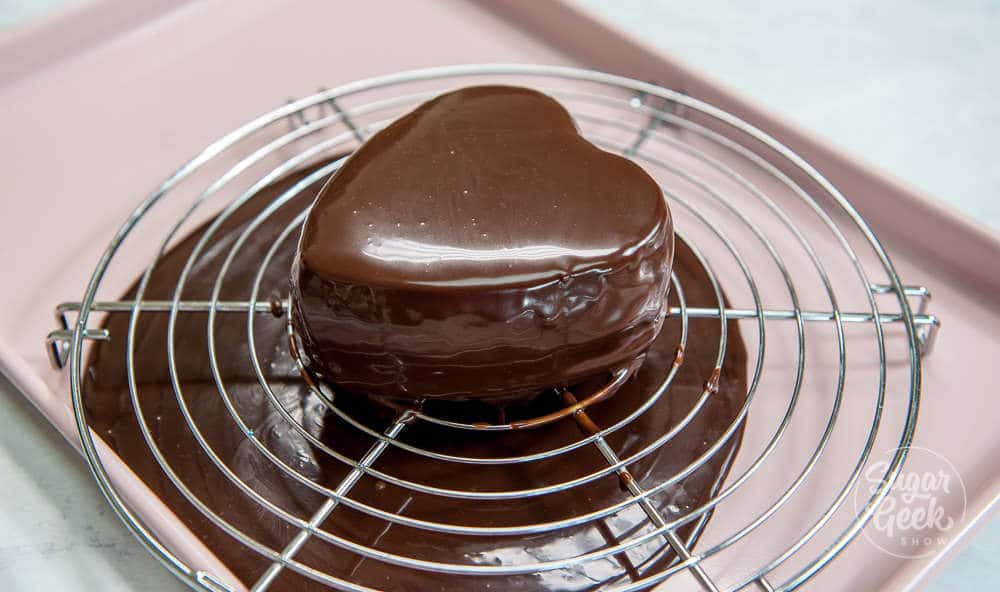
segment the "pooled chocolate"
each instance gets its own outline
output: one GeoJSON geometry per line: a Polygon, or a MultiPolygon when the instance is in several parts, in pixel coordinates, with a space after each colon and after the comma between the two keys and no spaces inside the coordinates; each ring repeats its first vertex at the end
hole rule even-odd
{"type": "MultiPolygon", "coordinates": [[[[167,314],[146,312],[138,319],[134,357],[137,397],[153,439],[176,475],[209,507],[243,533],[279,552],[298,532],[234,486],[208,459],[183,418],[166,364],[167,314]]],[[[649,531],[648,519],[636,506],[573,528],[527,536],[461,536],[430,532],[383,521],[340,504],[320,526],[351,541],[391,553],[434,561],[485,565],[518,564],[575,557],[649,531]]],[[[112,341],[95,343],[86,367],[83,397],[89,424],[193,533],[250,587],[271,563],[217,527],[183,497],[154,460],[137,425],[124,369],[129,315],[109,315],[105,324],[112,341]]],[[[412,570],[361,556],[313,537],[294,558],[306,565],[357,584],[383,590],[590,591],[627,583],[664,569],[675,558],[660,539],[600,560],[543,572],[504,577],[476,577],[412,570]]],[[[286,475],[250,443],[231,418],[209,368],[205,313],[180,313],[176,328],[178,385],[196,425],[224,464],[267,500],[307,521],[325,500],[286,475]]],[[[595,510],[628,498],[614,473],[570,490],[532,498],[492,501],[454,499],[404,489],[365,474],[350,493],[352,499],[413,518],[473,526],[499,526],[548,522],[595,510]]],[[[245,314],[220,313],[215,328],[220,376],[239,415],[274,454],[307,478],[330,488],[336,488],[350,469],[293,431],[265,397],[250,364],[245,314]]],[[[546,461],[492,466],[459,464],[429,459],[390,447],[374,464],[375,470],[441,488],[479,491],[525,489],[577,478],[607,465],[595,447],[587,446],[546,461]]],[[[737,323],[731,320],[725,359],[717,387],[688,425],[658,451],[628,466],[637,481],[648,490],[699,458],[736,417],[747,396],[746,353],[737,323]]],[[[355,460],[375,441],[339,419],[308,391],[289,355],[285,333],[287,320],[260,313],[256,320],[256,349],[267,379],[283,407],[326,445],[355,460]]],[[[703,394],[706,381],[713,375],[720,330],[718,320],[692,318],[682,364],[670,389],[644,414],[606,439],[622,458],[633,454],[681,422],[703,394]]],[[[403,441],[447,454],[494,457],[528,454],[565,445],[582,437],[574,420],[568,418],[540,429],[501,433],[470,433],[417,422],[403,431],[403,441]]],[[[668,321],[650,348],[643,366],[614,397],[587,410],[601,428],[614,424],[649,398],[676,360],[680,322],[668,321]]],[[[183,299],[207,300],[227,251],[254,216],[306,174],[305,170],[264,190],[225,222],[193,267],[183,299]]],[[[233,262],[220,291],[222,300],[246,300],[263,256],[289,222],[306,208],[319,183],[281,208],[256,229],[233,262]]],[[[671,521],[704,503],[723,481],[742,434],[742,425],[730,442],[691,473],[650,499],[654,506],[671,521]]],[[[173,247],[159,262],[150,278],[146,299],[171,299],[181,268],[204,231],[202,227],[173,247]]],[[[690,307],[718,307],[705,272],[682,242],[678,242],[675,268],[690,307]]],[[[289,240],[264,272],[261,298],[283,297],[295,249],[289,240]]],[[[339,405],[374,430],[385,429],[385,420],[373,413],[381,407],[338,397],[339,405]]],[[[302,592],[327,588],[286,568],[269,589],[302,592]]],[[[531,401],[532,408],[561,403],[553,392],[531,401]]],[[[693,522],[676,531],[684,539],[693,535],[693,522]]],[[[586,385],[573,390],[586,397],[586,385]]]]}
{"type": "Polygon", "coordinates": [[[486,86],[461,89],[431,100],[369,139],[323,187],[306,221],[292,272],[292,319],[311,370],[348,391],[397,399],[511,399],[556,385],[566,385],[622,367],[644,353],[661,327],[673,253],[673,232],[670,214],[657,183],[633,162],[599,149],[580,136],[568,112],[551,97],[522,87],[486,86]]]}

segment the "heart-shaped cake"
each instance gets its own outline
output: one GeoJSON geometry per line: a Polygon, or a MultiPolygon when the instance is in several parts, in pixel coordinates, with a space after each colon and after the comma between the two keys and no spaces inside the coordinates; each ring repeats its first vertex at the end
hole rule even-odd
{"type": "Polygon", "coordinates": [[[670,213],[657,183],[632,161],[601,150],[580,136],[569,113],[551,97],[529,89],[503,86],[468,87],[436,97],[373,136],[345,162],[320,192],[306,220],[292,269],[291,307],[293,328],[309,370],[347,390],[377,397],[408,400],[428,398],[501,400],[525,397],[549,387],[572,384],[627,365],[646,351],[662,325],[673,254],[673,231],[670,213]]]}

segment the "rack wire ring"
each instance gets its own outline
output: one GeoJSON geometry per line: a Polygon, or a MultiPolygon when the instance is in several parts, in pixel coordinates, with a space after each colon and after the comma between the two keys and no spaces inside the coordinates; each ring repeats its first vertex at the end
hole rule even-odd
{"type": "MultiPolygon", "coordinates": [[[[832,545],[813,561],[782,585],[782,590],[797,587],[823,566],[853,538],[868,519],[897,476],[905,456],[905,444],[911,441],[919,402],[920,368],[913,317],[897,274],[878,240],[856,212],[837,191],[810,166],[774,140],[744,122],[688,97],[650,85],[613,76],[564,68],[525,66],[464,66],[431,69],[354,83],[298,101],[249,123],[213,144],[167,180],[161,188],[140,205],[115,236],[99,262],[82,301],[70,349],[70,378],[74,409],[85,454],[99,485],[116,511],[144,544],[174,572],[195,582],[197,576],[158,542],[136,517],[125,502],[110,484],[99,458],[83,412],[81,385],[82,352],[87,320],[95,298],[95,293],[116,251],[141,216],[165,195],[170,189],[228,146],[269,124],[321,102],[363,90],[381,88],[401,82],[465,76],[515,74],[514,75],[551,76],[612,85],[664,98],[710,114],[759,140],[802,170],[830,196],[864,235],[889,277],[889,283],[899,302],[909,344],[910,358],[910,392],[908,409],[900,440],[904,444],[888,465],[880,487],[874,491],[868,503],[832,545]]],[[[881,359],[884,363],[884,348],[880,324],[875,322],[881,359]]],[[[872,299],[870,303],[877,320],[877,306],[872,299]]],[[[879,382],[884,385],[884,364],[879,382]]],[[[140,312],[137,300],[133,316],[140,312]]],[[[348,583],[346,589],[359,589],[348,583]]],[[[880,397],[884,395],[884,388],[880,385],[880,397]]],[[[860,276],[865,276],[859,262],[860,276]]],[[[679,569],[693,562],[687,560],[679,569]]]]}

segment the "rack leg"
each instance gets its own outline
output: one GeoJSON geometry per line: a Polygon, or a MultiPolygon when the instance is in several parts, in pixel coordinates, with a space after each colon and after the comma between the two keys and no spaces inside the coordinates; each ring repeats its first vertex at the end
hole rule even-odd
{"type": "MultiPolygon", "coordinates": [[[[327,518],[338,505],[338,500],[329,497],[324,503],[314,514],[308,524],[308,528],[300,531],[286,546],[283,550],[279,561],[275,561],[251,588],[251,592],[261,592],[267,589],[284,569],[286,562],[298,553],[311,536],[313,531],[327,518]]],[[[358,465],[343,479],[335,490],[338,495],[346,495],[364,474],[364,470],[373,464],[389,445],[387,440],[379,440],[369,450],[360,461],[358,465]]],[[[386,437],[390,439],[396,439],[411,418],[411,412],[404,412],[397,419],[385,432],[386,437]]]]}
{"type": "MultiPolygon", "coordinates": [[[[662,536],[678,556],[685,561],[690,560],[693,556],[682,540],[672,531],[666,531],[662,536]]],[[[618,472],[619,479],[628,492],[634,497],[640,497],[644,492],[641,487],[626,468],[622,467],[618,472]]],[[[638,501],[641,508],[655,527],[660,528],[668,524],[647,497],[638,501]]],[[[709,576],[702,566],[696,563],[689,568],[694,576],[705,589],[711,592],[719,592],[719,588],[709,576]]],[[[596,424],[591,420],[585,410],[581,409],[574,414],[574,418],[581,429],[590,435],[594,435],[600,431],[596,424]]],[[[614,465],[620,462],[620,459],[603,437],[598,437],[593,443],[609,464],[614,465]]],[[[562,390],[563,401],[569,405],[577,404],[575,396],[567,390],[562,390]]]]}

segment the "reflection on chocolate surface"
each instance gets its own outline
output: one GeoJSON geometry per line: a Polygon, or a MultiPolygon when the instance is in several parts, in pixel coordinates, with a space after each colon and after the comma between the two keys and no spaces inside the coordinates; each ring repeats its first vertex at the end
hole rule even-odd
{"type": "Polygon", "coordinates": [[[293,321],[312,370],[349,391],[394,398],[511,399],[556,385],[566,385],[622,367],[645,351],[661,326],[673,252],[673,223],[657,183],[631,161],[599,149],[581,137],[565,109],[547,95],[517,87],[489,86],[460,89],[431,100],[369,139],[324,186],[305,224],[292,275],[293,321]]]}
{"type": "MultiPolygon", "coordinates": [[[[393,525],[341,504],[321,525],[331,533],[385,552],[432,561],[486,565],[515,564],[571,558],[650,530],[646,518],[634,505],[602,520],[554,532],[525,536],[457,536],[393,525]]],[[[297,531],[248,497],[208,460],[184,421],[168,376],[165,350],[167,315],[147,312],[139,317],[135,355],[139,402],[158,446],[183,482],[214,511],[251,537],[279,551],[297,531]]],[[[113,340],[96,345],[87,367],[84,397],[90,424],[196,535],[249,586],[270,564],[216,527],[185,500],[155,462],[141,436],[128,393],[124,362],[128,315],[115,315],[106,321],[113,340]]],[[[359,556],[313,537],[295,558],[304,564],[350,581],[384,590],[528,590],[593,590],[661,570],[673,556],[654,554],[664,544],[658,540],[606,559],[540,573],[505,577],[469,577],[410,570],[359,556]]],[[[288,477],[252,445],[231,419],[209,369],[205,313],[182,313],[176,325],[177,363],[182,395],[207,442],[233,472],[267,500],[295,516],[308,520],[323,503],[321,495],[288,477]]],[[[366,474],[349,493],[352,500],[417,519],[473,526],[508,526],[554,521],[599,509],[627,498],[613,473],[564,493],[494,502],[453,499],[415,492],[366,474]]],[[[286,424],[266,399],[250,365],[244,314],[221,314],[215,326],[220,373],[235,408],[260,441],[282,461],[315,483],[334,489],[349,470],[286,424]]],[[[583,476],[607,466],[594,447],[588,445],[555,459],[514,465],[478,466],[441,462],[390,447],[373,467],[402,479],[457,490],[489,491],[532,488],[583,476]]],[[[691,423],[663,448],[628,467],[647,490],[689,464],[720,436],[746,400],[746,354],[736,324],[731,322],[726,359],[715,394],[709,396],[691,423]]],[[[286,348],[286,319],[260,313],[256,321],[257,352],[275,395],[301,424],[327,446],[357,460],[374,441],[328,411],[305,387],[286,348]]],[[[622,458],[635,453],[681,420],[698,401],[713,370],[719,335],[718,321],[692,320],[683,364],[670,390],[646,413],[607,439],[622,458]]],[[[567,419],[539,429],[505,433],[470,433],[417,423],[403,430],[401,441],[448,454],[491,457],[527,454],[565,445],[582,437],[573,419],[567,419]]],[[[680,329],[678,321],[668,319],[637,374],[614,397],[587,410],[601,428],[615,423],[645,401],[675,361],[680,329]]],[[[254,234],[235,261],[222,287],[222,300],[246,300],[262,256],[293,217],[304,210],[318,185],[280,209],[254,234]]],[[[224,225],[194,269],[183,299],[207,299],[225,253],[248,222],[270,201],[304,174],[276,183],[240,210],[224,225]]],[[[668,520],[703,503],[728,469],[725,461],[738,444],[739,430],[731,443],[686,478],[652,499],[668,520]]],[[[688,249],[679,241],[675,265],[690,306],[717,306],[706,278],[688,249]]],[[[180,269],[202,230],[171,249],[154,272],[145,298],[171,298],[180,269]]],[[[266,272],[261,298],[284,296],[296,247],[289,240],[266,272]]],[[[347,397],[338,397],[338,405],[377,431],[389,425],[383,408],[347,397]]],[[[323,586],[285,569],[270,589],[304,591],[323,586]]],[[[562,404],[554,393],[525,404],[548,410],[562,404]]],[[[582,399],[591,387],[585,384],[573,390],[582,399]]],[[[691,533],[691,524],[679,530],[685,538],[691,533]]]]}

